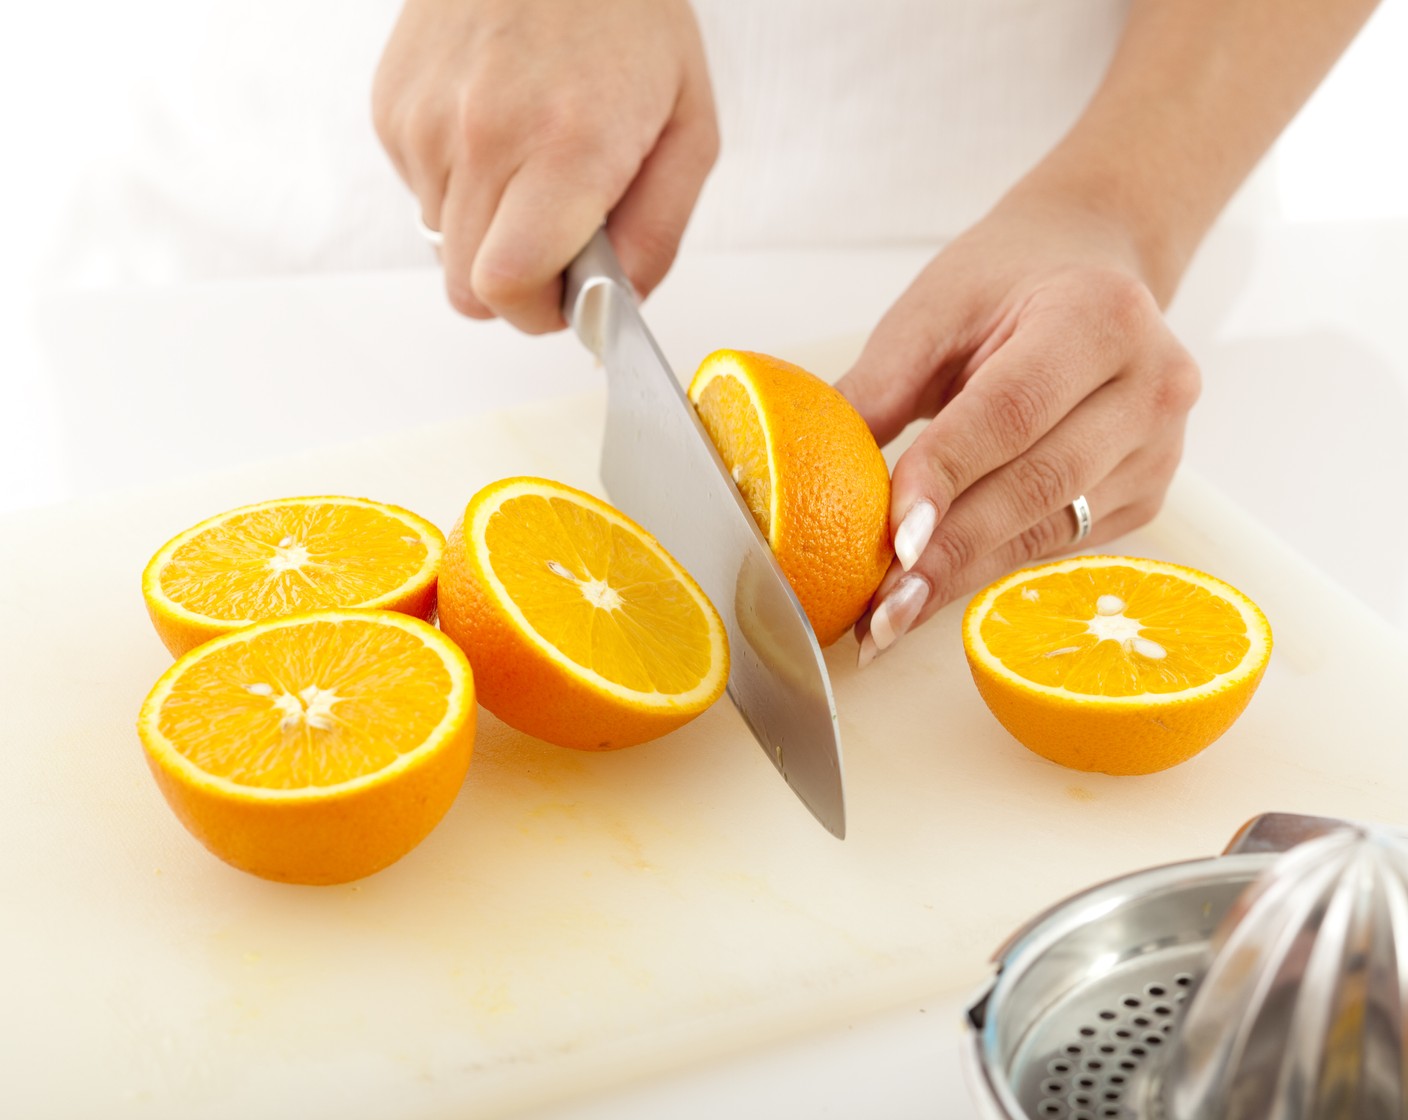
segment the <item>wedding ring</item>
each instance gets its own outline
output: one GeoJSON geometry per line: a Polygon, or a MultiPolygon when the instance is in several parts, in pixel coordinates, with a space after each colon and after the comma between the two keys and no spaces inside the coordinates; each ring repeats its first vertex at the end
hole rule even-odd
{"type": "Polygon", "coordinates": [[[1080,495],[1072,502],[1070,507],[1076,519],[1076,531],[1072,544],[1079,544],[1090,534],[1093,522],[1090,506],[1084,495],[1080,495]]]}
{"type": "Polygon", "coordinates": [[[441,231],[430,228],[426,223],[422,214],[417,209],[416,216],[416,225],[423,238],[431,245],[439,249],[443,244],[443,235],[441,231]]]}

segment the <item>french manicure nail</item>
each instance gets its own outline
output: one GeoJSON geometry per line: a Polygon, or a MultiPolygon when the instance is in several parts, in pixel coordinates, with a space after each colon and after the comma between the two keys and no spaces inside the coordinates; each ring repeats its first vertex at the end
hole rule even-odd
{"type": "Polygon", "coordinates": [[[857,669],[863,669],[871,663],[878,655],[879,651],[871,634],[867,633],[860,641],[857,659],[857,669]]]}
{"type": "Polygon", "coordinates": [[[900,579],[872,615],[868,637],[872,638],[878,651],[884,651],[894,644],[914,623],[928,598],[930,591],[928,581],[918,576],[907,576],[900,579]]]}
{"type": "Polygon", "coordinates": [[[902,519],[894,540],[894,549],[903,569],[908,572],[915,564],[927,545],[937,524],[937,510],[934,504],[927,500],[920,500],[910,507],[902,519]]]}

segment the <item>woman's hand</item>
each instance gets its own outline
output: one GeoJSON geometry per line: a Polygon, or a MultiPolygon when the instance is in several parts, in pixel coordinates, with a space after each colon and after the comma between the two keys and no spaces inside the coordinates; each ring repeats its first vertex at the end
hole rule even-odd
{"type": "Polygon", "coordinates": [[[1019,565],[1071,549],[1077,532],[1071,502],[1084,494],[1093,513],[1093,529],[1083,545],[1097,545],[1147,522],[1158,510],[1179,459],[1187,415],[1199,392],[1199,371],[1169,329],[1140,273],[1136,249],[1111,220],[1083,204],[1018,186],[991,214],[940,252],[878,325],[855,367],[837,384],[885,444],[916,418],[933,417],[894,467],[891,513],[897,557],[860,626],[862,666],[938,609],[1019,565]]]}
{"type": "Polygon", "coordinates": [[[627,275],[645,295],[666,273],[718,147],[717,128],[703,50],[693,14],[685,0],[407,0],[378,69],[372,98],[377,132],[397,168],[419,201],[423,222],[443,235],[442,257],[449,300],[461,313],[477,318],[502,317],[533,334],[561,328],[561,272],[604,220],[627,275]]]}

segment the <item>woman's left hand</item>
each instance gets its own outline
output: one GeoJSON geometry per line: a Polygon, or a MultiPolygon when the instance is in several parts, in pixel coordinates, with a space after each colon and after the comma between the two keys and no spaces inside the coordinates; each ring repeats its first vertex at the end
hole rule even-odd
{"type": "Polygon", "coordinates": [[[928,265],[875,329],[856,365],[838,384],[884,445],[916,418],[932,418],[894,468],[891,517],[897,557],[859,626],[862,666],[939,609],[1018,565],[1072,549],[1077,529],[1072,502],[1084,495],[1094,524],[1082,547],[1109,541],[1148,521],[1159,509],[1180,457],[1186,418],[1201,388],[1198,369],[1168,327],[1141,271],[1135,243],[1108,217],[1090,205],[1018,187],[992,213],[950,244],[928,265]]]}

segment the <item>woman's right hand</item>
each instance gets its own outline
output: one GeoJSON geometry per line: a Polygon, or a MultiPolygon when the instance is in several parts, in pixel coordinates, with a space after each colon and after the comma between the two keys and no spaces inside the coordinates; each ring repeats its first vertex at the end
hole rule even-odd
{"type": "Polygon", "coordinates": [[[425,225],[443,233],[441,253],[449,302],[471,318],[502,317],[530,334],[560,329],[561,272],[604,220],[623,267],[640,294],[645,295],[665,276],[718,147],[718,132],[702,43],[687,0],[407,0],[377,71],[372,102],[377,133],[402,177],[417,197],[425,225]]]}

